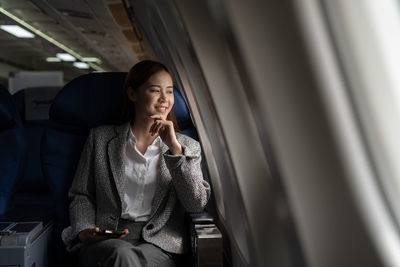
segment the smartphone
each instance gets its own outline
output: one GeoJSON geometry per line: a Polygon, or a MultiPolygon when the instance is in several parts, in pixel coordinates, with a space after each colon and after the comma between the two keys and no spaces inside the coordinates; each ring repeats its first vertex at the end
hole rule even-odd
{"type": "Polygon", "coordinates": [[[126,233],[122,230],[99,230],[101,231],[96,233],[99,235],[106,236],[120,236],[125,234],[126,233]]]}

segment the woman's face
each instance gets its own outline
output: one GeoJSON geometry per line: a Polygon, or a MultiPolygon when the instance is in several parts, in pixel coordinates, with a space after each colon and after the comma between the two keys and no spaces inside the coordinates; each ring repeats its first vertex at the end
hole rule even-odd
{"type": "Polygon", "coordinates": [[[173,82],[171,77],[169,73],[165,71],[159,71],[151,76],[147,81],[147,82],[142,85],[137,92],[130,88],[128,90],[128,97],[135,103],[136,115],[139,116],[143,116],[162,115],[164,119],[165,119],[173,107],[174,102],[173,87],[173,82]]]}

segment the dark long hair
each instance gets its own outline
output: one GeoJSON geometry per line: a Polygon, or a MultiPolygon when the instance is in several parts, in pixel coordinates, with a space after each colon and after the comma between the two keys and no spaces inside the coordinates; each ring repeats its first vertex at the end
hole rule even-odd
{"type": "MultiPolygon", "coordinates": [[[[128,73],[123,86],[121,93],[120,118],[120,123],[125,123],[129,121],[133,124],[135,117],[135,110],[134,103],[129,99],[128,94],[128,88],[131,87],[134,91],[138,92],[140,87],[141,86],[148,81],[149,78],[154,74],[160,71],[165,71],[171,75],[171,79],[173,77],[169,69],[162,63],[150,60],[145,60],[136,64],[132,67],[128,73]]],[[[173,109],[172,108],[170,112],[167,116],[167,120],[173,121],[174,128],[176,132],[181,132],[178,125],[173,109]]]]}

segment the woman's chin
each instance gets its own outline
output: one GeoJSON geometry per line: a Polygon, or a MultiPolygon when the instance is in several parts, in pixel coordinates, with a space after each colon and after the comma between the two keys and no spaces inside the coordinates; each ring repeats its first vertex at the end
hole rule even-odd
{"type": "Polygon", "coordinates": [[[169,112],[165,111],[155,111],[157,112],[153,112],[155,113],[151,115],[157,115],[162,116],[165,120],[167,117],[169,112]]]}
{"type": "Polygon", "coordinates": [[[149,117],[154,116],[160,116],[165,120],[167,119],[168,113],[169,112],[151,112],[153,113],[149,113],[148,117],[149,115],[149,117]]]}

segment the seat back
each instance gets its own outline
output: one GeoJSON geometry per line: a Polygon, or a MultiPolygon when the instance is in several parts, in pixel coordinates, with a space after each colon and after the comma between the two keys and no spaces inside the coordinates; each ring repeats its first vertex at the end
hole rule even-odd
{"type": "Polygon", "coordinates": [[[24,157],[25,151],[23,133],[23,127],[17,110],[7,89],[0,85],[0,162],[0,215],[4,215],[9,207],[9,201],[15,187],[16,183],[23,173],[24,167],[24,157]]]}
{"type": "Polygon", "coordinates": [[[61,87],[34,87],[21,90],[12,96],[14,102],[17,108],[23,125],[26,148],[26,168],[23,176],[18,182],[13,200],[14,205],[20,210],[23,211],[31,209],[38,213],[41,209],[49,211],[54,210],[54,202],[51,196],[48,184],[43,174],[40,156],[40,144],[44,130],[47,125],[49,117],[49,112],[50,104],[61,87]]]}
{"type": "Polygon", "coordinates": [[[44,132],[41,144],[41,154],[43,173],[48,182],[51,191],[56,205],[55,233],[54,244],[56,261],[61,261],[67,258],[65,250],[61,240],[61,233],[62,229],[69,225],[68,207],[69,203],[67,194],[73,178],[80,157],[81,151],[88,135],[89,129],[104,124],[112,123],[117,117],[117,110],[119,103],[119,90],[122,85],[126,75],[125,73],[94,73],[81,76],[73,80],[64,86],[54,99],[50,109],[48,126],[44,132]]]}
{"type": "Polygon", "coordinates": [[[198,135],[196,129],[193,124],[188,108],[181,94],[178,90],[174,90],[174,96],[175,100],[174,105],[174,111],[179,127],[182,131],[182,133],[193,138],[193,139],[198,140],[198,135]]]}

